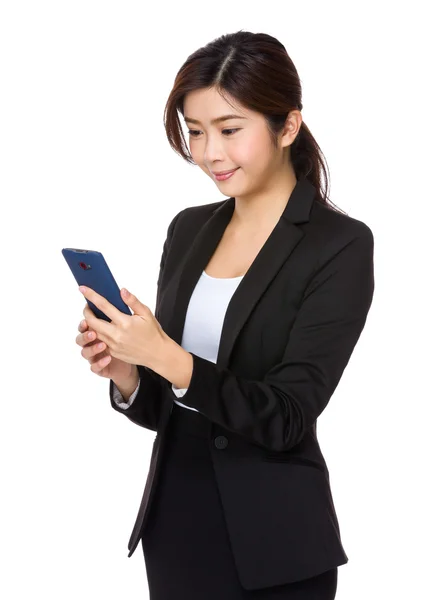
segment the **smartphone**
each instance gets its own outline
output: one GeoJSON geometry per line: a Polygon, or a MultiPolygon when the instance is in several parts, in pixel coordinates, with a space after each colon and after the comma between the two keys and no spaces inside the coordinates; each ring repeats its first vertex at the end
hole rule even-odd
{"type": "MultiPolygon", "coordinates": [[[[63,248],[62,253],[78,285],[83,285],[90,288],[108,300],[114,306],[119,310],[127,315],[132,316],[132,311],[122,299],[119,288],[101,252],[90,250],[71,248],[63,248]]],[[[95,306],[92,302],[85,298],[90,308],[96,317],[111,322],[111,319],[95,306]]]]}

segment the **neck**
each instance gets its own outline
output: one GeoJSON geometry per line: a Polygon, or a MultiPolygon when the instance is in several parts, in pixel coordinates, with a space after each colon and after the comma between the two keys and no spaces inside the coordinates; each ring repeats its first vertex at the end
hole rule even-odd
{"type": "Polygon", "coordinates": [[[249,195],[235,197],[235,208],[229,225],[233,230],[253,232],[257,231],[263,227],[268,228],[274,227],[280,218],[289,200],[289,198],[297,182],[295,175],[293,170],[287,169],[282,178],[272,178],[266,187],[249,195]]]}

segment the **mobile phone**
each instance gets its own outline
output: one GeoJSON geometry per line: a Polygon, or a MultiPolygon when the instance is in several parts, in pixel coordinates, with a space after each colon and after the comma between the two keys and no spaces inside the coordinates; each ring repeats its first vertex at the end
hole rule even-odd
{"type": "MultiPolygon", "coordinates": [[[[132,311],[122,299],[119,288],[101,252],[91,250],[71,248],[63,248],[62,253],[78,285],[83,285],[90,288],[108,300],[114,306],[119,310],[127,315],[132,316],[132,311]]],[[[92,302],[85,298],[90,308],[96,317],[111,322],[111,319],[95,306],[92,302]]]]}

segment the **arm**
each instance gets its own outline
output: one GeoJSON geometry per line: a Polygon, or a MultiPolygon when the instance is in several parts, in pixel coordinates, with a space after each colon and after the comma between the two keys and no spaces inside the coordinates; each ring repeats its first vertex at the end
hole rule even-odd
{"type": "Polygon", "coordinates": [[[117,405],[119,407],[123,409],[129,408],[136,396],[139,389],[140,383],[139,370],[138,372],[138,366],[134,374],[134,385],[126,385],[124,388],[119,382],[118,386],[112,379],[113,385],[113,389],[111,395],[111,397],[117,405]],[[133,388],[133,392],[131,392],[132,386],[133,388]]]}
{"type": "Polygon", "coordinates": [[[188,385],[182,403],[195,408],[215,423],[273,451],[289,450],[298,443],[324,410],[340,379],[363,329],[372,300],[374,288],[373,259],[373,234],[367,225],[360,235],[345,244],[331,256],[324,257],[306,289],[301,306],[290,332],[282,361],[270,369],[260,382],[235,375],[227,368],[221,369],[213,363],[190,352],[193,362],[186,361],[186,351],[174,342],[168,360],[155,369],[173,385],[188,385]]]}
{"type": "MultiPolygon", "coordinates": [[[[139,381],[135,390],[131,395],[126,402],[114,382],[110,380],[109,394],[112,407],[123,414],[136,424],[154,431],[157,431],[161,405],[162,390],[161,377],[151,369],[142,365],[137,365],[139,373],[139,381]]],[[[167,235],[163,248],[157,285],[157,295],[156,306],[158,302],[160,285],[165,264],[174,231],[176,222],[182,211],[173,218],[168,228],[167,235]]]]}
{"type": "Polygon", "coordinates": [[[113,380],[110,380],[110,399],[112,407],[126,416],[134,423],[156,432],[159,419],[161,396],[161,384],[159,380],[159,376],[151,370],[141,365],[138,365],[139,376],[140,378],[136,389],[126,403],[113,380]]]}

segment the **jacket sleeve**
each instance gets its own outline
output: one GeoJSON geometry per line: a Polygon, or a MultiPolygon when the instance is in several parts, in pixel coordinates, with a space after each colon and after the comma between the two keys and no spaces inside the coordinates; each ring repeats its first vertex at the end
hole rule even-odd
{"type": "MultiPolygon", "coordinates": [[[[137,365],[140,377],[139,386],[132,395],[127,403],[120,402],[120,392],[116,393],[116,387],[112,379],[110,381],[109,392],[111,405],[117,411],[123,414],[136,424],[156,432],[159,420],[162,396],[162,377],[151,369],[142,365],[137,365]]],[[[173,218],[168,228],[166,240],[164,242],[157,285],[157,295],[156,306],[158,302],[161,280],[165,264],[172,238],[176,222],[182,211],[173,218]]]]}
{"type": "Polygon", "coordinates": [[[323,257],[307,287],[294,323],[290,330],[287,344],[281,362],[272,367],[259,382],[233,374],[228,368],[218,368],[216,364],[193,353],[193,370],[189,386],[182,400],[184,404],[195,408],[212,421],[272,451],[286,451],[296,445],[324,410],[340,379],[363,329],[372,302],[374,287],[373,251],[374,241],[371,229],[366,225],[359,235],[323,257]]]}
{"type": "Polygon", "coordinates": [[[113,390],[112,397],[116,404],[121,408],[125,409],[129,407],[133,402],[136,396],[140,386],[141,378],[140,378],[137,386],[133,393],[130,396],[125,402],[120,391],[117,386],[113,383],[113,390]]]}

